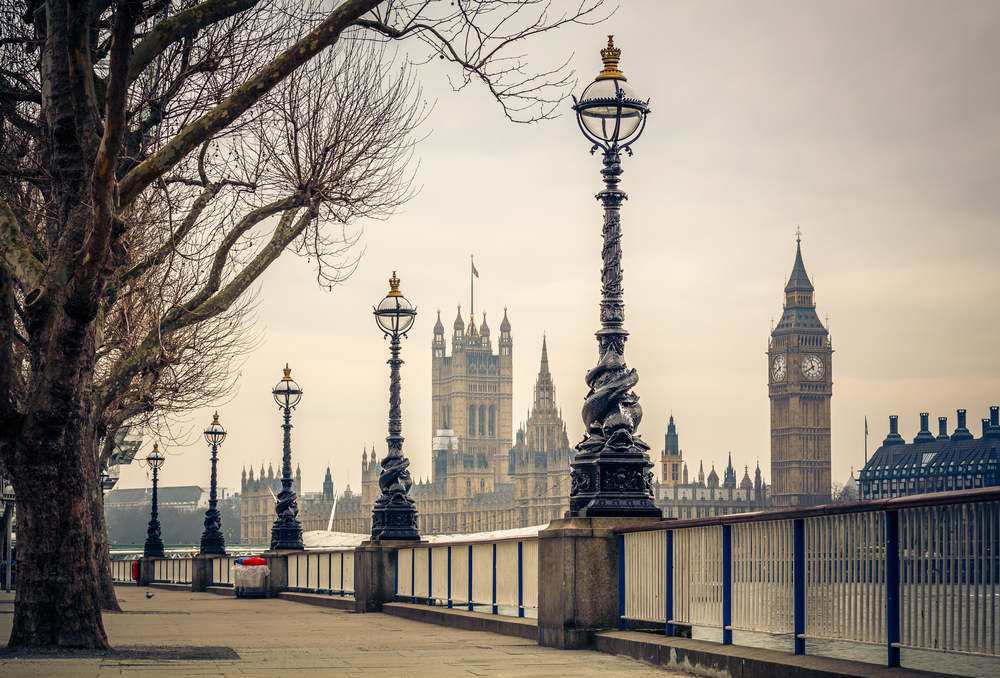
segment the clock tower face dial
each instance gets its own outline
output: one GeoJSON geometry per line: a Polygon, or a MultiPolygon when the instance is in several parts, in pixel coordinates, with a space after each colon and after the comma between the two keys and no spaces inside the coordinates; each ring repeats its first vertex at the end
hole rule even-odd
{"type": "Polygon", "coordinates": [[[808,380],[814,381],[818,380],[823,376],[825,368],[823,361],[818,355],[812,354],[804,356],[802,363],[802,372],[804,377],[808,380]]]}
{"type": "Polygon", "coordinates": [[[786,374],[786,360],[784,355],[777,355],[772,362],[772,376],[775,381],[784,381],[786,374]]]}

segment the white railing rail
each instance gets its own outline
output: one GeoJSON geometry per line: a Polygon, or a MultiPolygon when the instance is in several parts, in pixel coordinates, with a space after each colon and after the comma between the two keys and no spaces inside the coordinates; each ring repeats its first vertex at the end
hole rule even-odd
{"type": "Polygon", "coordinates": [[[347,596],[353,596],[355,589],[354,571],[355,557],[353,549],[330,551],[312,551],[287,555],[287,576],[286,587],[287,591],[347,596]]]}
{"type": "Polygon", "coordinates": [[[401,547],[397,552],[396,571],[396,600],[425,601],[430,605],[465,606],[469,610],[489,611],[494,614],[505,614],[515,610],[518,617],[525,617],[525,610],[536,610],[538,603],[538,537],[468,543],[459,542],[446,545],[422,544],[401,547]]]}
{"type": "Polygon", "coordinates": [[[792,510],[662,522],[618,528],[620,563],[620,628],[626,628],[628,620],[664,623],[669,636],[677,625],[722,628],[724,643],[731,644],[733,629],[793,634],[796,654],[804,653],[807,638],[885,645],[890,666],[898,666],[901,647],[1000,657],[1000,495],[1000,488],[985,488],[792,510]]]}
{"type": "Polygon", "coordinates": [[[138,562],[138,557],[124,560],[111,560],[110,565],[112,580],[118,582],[132,582],[136,580],[132,575],[132,562],[138,562]]]}

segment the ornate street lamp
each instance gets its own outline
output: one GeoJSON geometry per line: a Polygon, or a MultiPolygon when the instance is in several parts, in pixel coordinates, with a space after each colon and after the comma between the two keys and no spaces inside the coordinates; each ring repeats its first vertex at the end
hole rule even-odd
{"type": "Polygon", "coordinates": [[[282,491],[278,494],[275,509],[277,517],[272,527],[271,550],[300,550],[304,548],[301,525],[297,518],[298,510],[295,493],[292,489],[292,482],[290,438],[290,413],[300,401],[303,392],[290,376],[290,369],[286,363],[282,380],[275,386],[272,392],[275,402],[284,410],[282,477],[282,491]]]}
{"type": "Polygon", "coordinates": [[[607,48],[601,50],[604,68],[574,105],[581,131],[593,145],[591,153],[602,148],[604,189],[596,196],[604,205],[602,292],[600,307],[601,328],[596,334],[599,343],[600,361],[585,377],[590,390],[583,407],[584,440],[577,445],[578,453],[572,463],[570,508],[567,517],[593,517],[600,516],[661,518],[663,513],[653,504],[651,463],[647,453],[650,447],[635,433],[643,414],[636,395],[630,390],[639,382],[636,370],[627,368],[623,349],[629,333],[624,329],[625,314],[622,283],[619,206],[628,196],[618,188],[621,173],[620,152],[627,152],[643,131],[649,108],[636,94],[618,67],[621,50],[614,47],[613,36],[609,36],[607,48]]]}
{"type": "Polygon", "coordinates": [[[390,291],[374,311],[377,323],[386,338],[391,337],[390,381],[388,453],[381,463],[382,471],[378,479],[381,494],[376,500],[373,511],[371,536],[373,541],[390,540],[420,540],[417,528],[417,512],[412,498],[407,495],[412,483],[408,469],[409,463],[402,451],[400,385],[400,336],[405,337],[417,313],[399,290],[399,281],[394,270],[390,282],[390,291]]]}
{"type": "Polygon", "coordinates": [[[205,528],[201,538],[200,554],[225,554],[225,540],[221,530],[221,517],[217,507],[217,449],[224,441],[227,434],[218,419],[218,413],[216,412],[212,423],[204,432],[204,437],[212,449],[211,464],[211,484],[209,505],[204,522],[205,528]]]}
{"type": "Polygon", "coordinates": [[[157,501],[157,493],[158,471],[164,462],[164,456],[158,449],[158,444],[154,442],[154,448],[146,457],[147,464],[153,470],[152,487],[152,498],[151,519],[148,524],[147,537],[144,546],[144,557],[164,557],[164,547],[161,537],[161,528],[158,520],[157,501]]]}

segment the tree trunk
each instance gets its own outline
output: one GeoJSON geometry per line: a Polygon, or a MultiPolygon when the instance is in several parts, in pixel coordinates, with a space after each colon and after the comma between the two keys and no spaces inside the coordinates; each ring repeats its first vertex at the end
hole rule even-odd
{"type": "Polygon", "coordinates": [[[12,631],[8,646],[37,646],[52,645],[83,648],[110,648],[101,617],[92,510],[98,480],[94,454],[95,431],[92,416],[92,404],[95,334],[93,318],[80,317],[61,294],[47,304],[41,299],[35,312],[43,317],[32,328],[36,344],[47,347],[32,356],[32,373],[37,379],[32,402],[17,431],[8,431],[6,460],[18,503],[18,581],[12,631]]]}
{"type": "Polygon", "coordinates": [[[91,511],[92,526],[94,538],[94,559],[97,572],[98,593],[101,610],[116,612],[122,612],[118,602],[117,595],[111,572],[111,565],[104,509],[103,490],[98,482],[97,491],[94,495],[91,511]]]}

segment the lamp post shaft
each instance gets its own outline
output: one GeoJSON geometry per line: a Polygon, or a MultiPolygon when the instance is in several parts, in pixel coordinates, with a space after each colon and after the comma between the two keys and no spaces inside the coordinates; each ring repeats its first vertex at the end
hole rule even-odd
{"type": "Polygon", "coordinates": [[[282,475],[281,481],[282,489],[278,494],[275,510],[277,517],[272,527],[271,550],[300,550],[304,548],[302,540],[302,529],[297,517],[298,511],[296,494],[292,489],[291,464],[291,450],[290,433],[292,426],[290,422],[291,407],[284,406],[282,475]]]}
{"type": "Polygon", "coordinates": [[[221,515],[217,507],[217,455],[218,445],[213,443],[211,462],[211,480],[209,506],[204,522],[205,530],[201,536],[200,554],[212,554],[225,555],[225,540],[221,530],[221,515]]]}
{"type": "Polygon", "coordinates": [[[157,488],[158,478],[158,468],[153,465],[152,491],[151,514],[151,519],[149,522],[147,532],[147,539],[144,545],[144,557],[164,557],[163,543],[161,537],[161,528],[158,518],[157,488]]]}
{"type": "Polygon", "coordinates": [[[585,400],[582,414],[586,433],[583,441],[577,445],[578,453],[572,465],[569,517],[662,517],[662,512],[653,504],[651,463],[648,456],[649,447],[636,432],[642,417],[642,409],[632,388],[638,383],[637,371],[627,367],[624,354],[628,333],[624,328],[625,312],[623,289],[620,206],[628,197],[618,186],[622,172],[619,146],[613,143],[604,150],[602,175],[606,188],[596,195],[604,207],[602,262],[602,296],[600,304],[601,329],[596,333],[599,346],[599,362],[585,377],[590,390],[585,400]]]}

